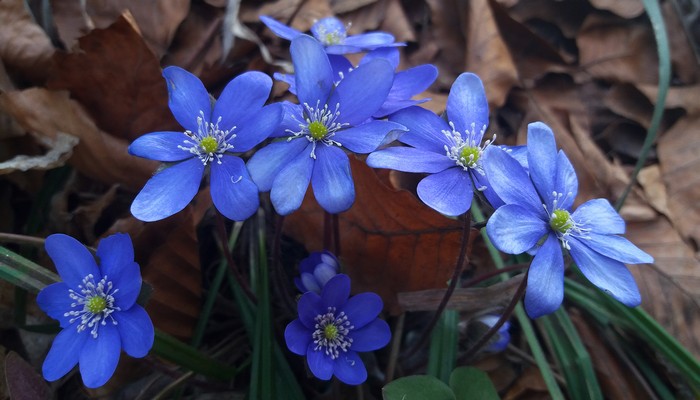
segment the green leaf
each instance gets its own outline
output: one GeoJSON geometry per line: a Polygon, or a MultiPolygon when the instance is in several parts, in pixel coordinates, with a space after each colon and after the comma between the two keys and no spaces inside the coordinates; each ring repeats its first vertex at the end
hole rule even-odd
{"type": "Polygon", "coordinates": [[[46,286],[59,281],[58,275],[35,263],[19,255],[4,247],[0,246],[0,278],[16,286],[31,292],[37,293],[46,286]]]}
{"type": "Polygon", "coordinates": [[[483,400],[500,399],[496,389],[488,375],[484,372],[477,368],[471,367],[460,367],[453,371],[449,379],[449,384],[453,391],[457,400],[467,400],[476,399],[483,400]]]}
{"type": "Polygon", "coordinates": [[[206,355],[201,353],[196,349],[156,329],[154,345],[152,352],[157,355],[174,363],[197,373],[221,380],[232,380],[236,373],[236,369],[220,362],[206,355]]]}
{"type": "Polygon", "coordinates": [[[427,370],[428,374],[434,376],[447,383],[451,373],[455,367],[457,356],[457,344],[459,336],[458,328],[459,318],[459,313],[455,310],[445,310],[432,334],[430,346],[428,367],[427,370]]]}
{"type": "Polygon", "coordinates": [[[414,376],[404,377],[391,382],[382,389],[383,400],[423,400],[427,399],[436,400],[457,400],[452,390],[444,383],[435,377],[427,375],[418,375],[414,376]]]}

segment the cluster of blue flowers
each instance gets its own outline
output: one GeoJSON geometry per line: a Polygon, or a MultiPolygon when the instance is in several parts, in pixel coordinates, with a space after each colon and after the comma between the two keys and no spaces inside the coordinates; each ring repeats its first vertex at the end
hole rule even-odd
{"type": "MultiPolygon", "coordinates": [[[[563,300],[564,254],[570,254],[588,280],[630,307],[641,302],[635,281],[624,264],[649,263],[653,259],[621,236],[626,224],[605,199],[590,200],[573,211],[578,179],[564,152],[557,151],[553,132],[541,121],[529,125],[527,146],[510,147],[494,145],[495,135],[488,138],[489,108],[483,84],[477,75],[463,72],[451,86],[444,117],[416,105],[425,101],[412,99],[435,81],[438,69],[428,64],[397,72],[400,45],[390,34],[379,32],[351,36],[337,18],[323,18],[312,27],[312,37],[264,16],[260,19],[277,35],[289,41],[294,75],[274,74],[298,97],[298,105],[287,101],[266,105],[273,80],[261,72],[247,72],[230,81],[214,104],[200,79],[178,67],[165,67],[170,109],[184,130],[177,132],[154,132],[142,136],[129,145],[130,154],[164,163],[136,197],[130,210],[134,216],[144,221],[157,221],[179,212],[194,198],[204,177],[208,179],[214,206],[226,218],[239,221],[249,218],[259,208],[259,192],[270,192],[271,203],[279,214],[288,215],[299,208],[310,184],[317,202],[329,213],[345,212],[353,205],[356,194],[347,153],[368,154],[368,166],[424,174],[416,193],[425,204],[443,214],[456,217],[469,211],[475,195],[496,209],[485,228],[497,249],[509,254],[529,253],[535,256],[528,274],[525,308],[533,319],[555,311],[563,300]],[[368,52],[355,66],[343,54],[368,52]],[[246,162],[240,155],[255,149],[246,162]]],[[[118,235],[102,240],[98,254],[102,264],[101,270],[84,247],[63,234],[47,238],[47,248],[65,282],[48,287],[39,295],[39,305],[66,328],[56,339],[43,367],[46,379],[58,379],[79,362],[86,386],[101,386],[113,373],[121,348],[134,357],[144,356],[153,343],[153,327],[143,309],[134,303],[141,283],[128,236],[118,235]]],[[[288,325],[284,335],[291,352],[306,356],[311,373],[323,380],[334,375],[347,384],[360,384],[368,375],[357,353],[385,347],[391,337],[387,323],[377,318],[384,304],[373,292],[350,296],[350,278],[340,273],[338,260],[329,252],[315,253],[302,263],[296,285],[303,293],[298,303],[299,317],[288,325]]],[[[498,346],[507,343],[507,327],[498,346]]]]}

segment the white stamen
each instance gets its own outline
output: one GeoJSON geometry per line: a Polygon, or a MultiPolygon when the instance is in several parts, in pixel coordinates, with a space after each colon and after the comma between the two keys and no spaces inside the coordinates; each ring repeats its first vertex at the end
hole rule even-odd
{"type": "Polygon", "coordinates": [[[569,214],[569,218],[566,224],[570,225],[565,232],[559,232],[555,230],[555,233],[565,249],[570,251],[569,238],[573,237],[586,240],[590,240],[590,236],[588,235],[591,229],[586,227],[588,221],[577,221],[573,219],[573,217],[569,211],[559,207],[559,205],[573,194],[570,192],[565,195],[554,191],[552,193],[552,211],[550,212],[546,204],[542,204],[550,221],[554,218],[554,213],[558,210],[563,210],[569,214]]]}
{"type": "Polygon", "coordinates": [[[483,125],[477,135],[475,122],[471,124],[471,131],[467,131],[464,136],[457,130],[453,122],[449,121],[449,125],[452,131],[444,130],[442,132],[452,144],[452,146],[444,145],[447,157],[453,160],[466,171],[473,169],[482,175],[486,175],[480,163],[481,156],[484,150],[496,140],[495,133],[492,138],[485,141],[482,146],[479,140],[483,137],[487,127],[483,125]],[[476,150],[478,155],[470,154],[467,161],[462,156],[462,151],[466,148],[472,148],[476,150]]]}
{"type": "Polygon", "coordinates": [[[190,152],[199,158],[205,166],[214,159],[220,164],[224,153],[234,147],[230,142],[237,136],[231,132],[237,127],[226,130],[221,130],[219,124],[223,118],[219,117],[216,123],[207,123],[202,110],[197,118],[197,122],[198,128],[196,134],[187,129],[184,133],[190,140],[183,140],[184,146],[180,145],[177,148],[190,152]],[[216,149],[211,152],[207,152],[202,146],[202,141],[209,137],[213,138],[216,142],[216,149]]]}
{"type": "Polygon", "coordinates": [[[82,284],[78,286],[80,293],[69,288],[69,297],[76,302],[71,303],[71,308],[76,308],[63,314],[66,317],[72,317],[69,321],[71,324],[76,321],[81,320],[77,327],[77,331],[81,332],[87,328],[91,329],[90,333],[93,338],[97,338],[98,334],[98,328],[100,325],[105,326],[109,318],[113,325],[117,325],[117,321],[110,315],[115,311],[120,311],[121,309],[114,305],[115,299],[113,295],[119,291],[119,289],[113,289],[113,284],[106,275],[96,284],[94,282],[94,276],[91,273],[82,279],[82,284]],[[105,307],[100,311],[94,314],[89,308],[90,301],[96,297],[104,299],[105,303],[105,307]]]}
{"type": "Polygon", "coordinates": [[[316,147],[318,141],[327,146],[336,145],[342,147],[341,143],[331,139],[337,131],[350,124],[346,123],[342,123],[337,121],[340,115],[339,104],[335,104],[335,111],[329,109],[328,105],[324,104],[323,108],[320,107],[320,101],[317,102],[314,108],[305,103],[303,105],[305,109],[304,116],[304,121],[300,121],[294,117],[300,129],[299,131],[293,131],[287,128],[286,132],[294,136],[287,139],[288,141],[300,137],[305,136],[307,140],[313,144],[310,157],[316,159],[315,151],[316,147]],[[327,133],[320,139],[314,138],[309,130],[309,125],[314,122],[319,122],[327,129],[327,133]]]}
{"type": "Polygon", "coordinates": [[[354,329],[345,313],[341,311],[337,316],[335,315],[336,307],[328,307],[328,312],[324,314],[320,314],[315,317],[315,330],[312,335],[313,341],[315,345],[314,350],[323,350],[327,356],[331,356],[331,360],[339,357],[341,351],[346,352],[352,346],[353,339],[348,337],[349,332],[354,329]],[[336,330],[334,337],[328,338],[325,333],[325,328],[330,325],[334,326],[336,330]]]}

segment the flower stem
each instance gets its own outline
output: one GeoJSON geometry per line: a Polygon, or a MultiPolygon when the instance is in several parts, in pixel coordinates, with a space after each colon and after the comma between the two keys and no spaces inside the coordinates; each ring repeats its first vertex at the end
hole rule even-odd
{"type": "Polygon", "coordinates": [[[471,228],[471,214],[469,213],[463,216],[464,222],[463,226],[460,253],[451,279],[447,289],[431,321],[423,331],[419,340],[405,354],[409,357],[422,348],[427,343],[431,333],[439,320],[447,304],[457,285],[459,278],[464,267],[468,262],[469,258],[467,255],[469,244],[469,240],[471,228]]]}
{"type": "Polygon", "coordinates": [[[216,222],[219,239],[224,256],[234,276],[245,293],[248,298],[254,303],[258,303],[256,297],[252,292],[248,284],[238,269],[236,264],[228,247],[228,234],[226,229],[224,216],[217,210],[216,213],[216,222]]]}
{"type": "Polygon", "coordinates": [[[272,248],[272,280],[276,293],[278,293],[283,300],[284,305],[290,317],[294,316],[296,313],[296,304],[293,300],[293,294],[289,293],[288,287],[285,283],[288,279],[282,266],[281,261],[281,235],[285,217],[281,215],[276,216],[274,234],[272,248]]]}
{"type": "Polygon", "coordinates": [[[475,286],[484,281],[496,276],[500,274],[523,269],[527,268],[529,266],[526,264],[515,264],[510,266],[499,269],[494,270],[476,277],[468,281],[462,285],[462,288],[467,288],[475,286]]]}

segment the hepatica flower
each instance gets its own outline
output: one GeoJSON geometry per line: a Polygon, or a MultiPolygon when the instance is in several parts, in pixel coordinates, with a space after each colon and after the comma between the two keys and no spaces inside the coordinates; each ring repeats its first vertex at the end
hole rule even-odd
{"type": "Polygon", "coordinates": [[[367,158],[367,165],[377,168],[388,168],[406,172],[429,173],[418,184],[417,193],[421,200],[435,210],[446,215],[455,216],[462,214],[470,208],[474,189],[482,190],[494,207],[500,206],[500,200],[490,188],[483,167],[486,163],[484,149],[491,144],[493,140],[482,141],[489,122],[489,109],[483,85],[479,77],[471,73],[463,73],[454,82],[448,96],[446,113],[449,123],[428,110],[417,107],[410,107],[397,112],[389,119],[407,127],[408,131],[398,140],[413,147],[392,147],[374,152],[367,158]]]}
{"type": "Polygon", "coordinates": [[[371,120],[371,116],[383,103],[392,85],[393,69],[387,61],[379,59],[367,63],[350,72],[338,85],[334,86],[333,73],[329,60],[320,43],[311,37],[304,35],[292,40],[290,51],[295,70],[296,91],[300,104],[284,103],[285,115],[279,132],[273,135],[283,138],[257,151],[250,159],[247,166],[253,180],[262,191],[270,191],[271,202],[279,214],[286,215],[299,208],[310,182],[317,201],[328,212],[337,213],[347,210],[354,203],[355,193],[348,157],[342,148],[358,153],[369,153],[378,147],[389,132],[405,129],[402,125],[387,121],[371,120]]]}
{"type": "Polygon", "coordinates": [[[323,287],[331,278],[338,274],[339,266],[338,259],[330,252],[325,250],[321,252],[313,252],[308,257],[301,261],[299,268],[300,270],[300,277],[295,277],[294,282],[298,289],[304,293],[310,291],[320,294],[323,287]]]}
{"type": "Polygon", "coordinates": [[[154,327],[146,312],[136,301],[142,282],[138,266],[135,262],[131,240],[127,234],[115,234],[100,241],[97,251],[100,267],[86,248],[72,237],[62,234],[54,234],[46,238],[45,247],[63,281],[47,286],[37,295],[37,302],[40,308],[53,318],[58,320],[63,330],[57,335],[43,364],[43,376],[50,381],[55,381],[67,374],[78,363],[83,381],[87,387],[94,388],[104,385],[114,373],[122,350],[133,357],[144,357],[152,347],[154,340],[154,327]]]}
{"type": "MultiPolygon", "coordinates": [[[[488,352],[500,352],[506,349],[511,337],[509,332],[510,326],[510,322],[506,321],[498,330],[488,345],[483,349],[488,352]]],[[[476,318],[476,322],[485,325],[487,330],[493,327],[497,323],[500,318],[500,315],[489,314],[476,318]]]]}
{"type": "Polygon", "coordinates": [[[625,232],[625,222],[605,199],[591,199],[572,211],[572,206],[577,193],[578,183],[573,167],[563,151],[557,151],[553,133],[544,123],[538,122],[528,125],[527,154],[530,174],[526,173],[519,163],[504,152],[488,149],[491,162],[485,166],[491,185],[506,204],[496,210],[487,223],[487,233],[496,247],[500,250],[510,254],[517,254],[529,251],[536,253],[529,270],[525,300],[525,307],[530,317],[535,318],[556,311],[563,299],[564,250],[568,251],[582,272],[592,283],[629,307],[640,305],[641,297],[633,277],[624,264],[652,263],[653,258],[619,235],[625,232]]]}
{"type": "Polygon", "coordinates": [[[345,384],[355,385],[363,383],[367,377],[367,370],[357,352],[372,351],[383,347],[389,342],[391,334],[387,323],[377,318],[383,306],[381,299],[376,293],[361,293],[349,298],[350,290],[350,280],[347,275],[339,274],[328,281],[321,291],[320,295],[314,292],[306,292],[300,299],[298,304],[299,318],[291,322],[285,330],[285,339],[288,347],[293,353],[307,357],[307,363],[312,373],[319,379],[328,380],[334,375],[345,384]]]}
{"type": "Polygon", "coordinates": [[[213,108],[209,95],[202,83],[197,77],[178,67],[166,67],[163,72],[169,92],[169,106],[175,118],[184,128],[185,132],[155,132],[139,137],[129,147],[129,154],[172,164],[161,170],[147,182],[132,204],[131,211],[134,216],[144,221],[160,220],[180,211],[193,199],[207,170],[210,170],[210,183],[212,200],[217,209],[227,218],[238,221],[245,220],[257,210],[259,203],[257,186],[251,180],[242,159],[235,155],[249,150],[268,137],[279,124],[282,114],[281,106],[275,104],[263,107],[271,91],[272,81],[267,75],[255,71],[245,73],[235,78],[227,85],[213,108]]]}
{"type": "MultiPolygon", "coordinates": [[[[319,20],[311,27],[311,33],[324,47],[327,54],[347,54],[373,50],[381,47],[404,46],[404,43],[396,43],[393,35],[383,32],[373,32],[354,35],[348,35],[345,25],[338,18],[332,17],[327,17],[319,20]]],[[[305,34],[297,30],[281,23],[267,16],[260,16],[260,20],[271,30],[278,36],[290,41],[305,34]]]]}

